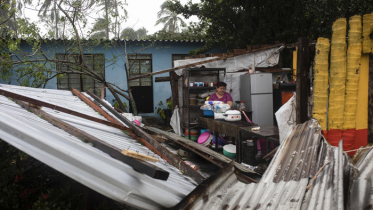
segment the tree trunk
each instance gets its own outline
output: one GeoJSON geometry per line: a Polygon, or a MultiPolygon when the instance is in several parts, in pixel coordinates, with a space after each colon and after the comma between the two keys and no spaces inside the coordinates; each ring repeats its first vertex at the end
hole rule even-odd
{"type": "Polygon", "coordinates": [[[109,26],[108,11],[108,0],[105,0],[105,10],[106,24],[106,35],[107,37],[105,38],[109,39],[109,26]]]}
{"type": "Polygon", "coordinates": [[[125,66],[125,69],[127,77],[127,83],[128,93],[130,98],[130,102],[132,107],[133,113],[136,117],[138,113],[137,112],[137,107],[134,99],[132,93],[130,85],[129,76],[129,74],[127,66],[128,62],[127,55],[126,56],[127,64],[123,65],[125,66]]]}
{"type": "Polygon", "coordinates": [[[113,95],[118,103],[119,103],[120,108],[122,111],[127,112],[127,111],[120,98],[116,93],[113,87],[106,82],[104,82],[105,85],[113,95]]]}
{"type": "Polygon", "coordinates": [[[55,28],[56,34],[56,38],[57,40],[59,36],[58,35],[58,22],[57,18],[58,18],[57,14],[56,1],[54,4],[55,21],[55,28]]]}

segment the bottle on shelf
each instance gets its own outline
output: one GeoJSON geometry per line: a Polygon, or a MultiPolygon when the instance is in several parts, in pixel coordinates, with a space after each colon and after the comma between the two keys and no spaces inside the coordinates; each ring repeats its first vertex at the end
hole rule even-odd
{"type": "Polygon", "coordinates": [[[246,111],[246,107],[245,106],[244,101],[240,101],[239,107],[238,110],[241,111],[246,111]]]}

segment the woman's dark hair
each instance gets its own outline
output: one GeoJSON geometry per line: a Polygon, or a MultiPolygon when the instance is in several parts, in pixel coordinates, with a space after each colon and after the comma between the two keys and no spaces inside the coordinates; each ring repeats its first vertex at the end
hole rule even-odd
{"type": "Polygon", "coordinates": [[[217,88],[222,87],[222,86],[225,87],[228,85],[224,82],[218,82],[217,84],[217,88]]]}

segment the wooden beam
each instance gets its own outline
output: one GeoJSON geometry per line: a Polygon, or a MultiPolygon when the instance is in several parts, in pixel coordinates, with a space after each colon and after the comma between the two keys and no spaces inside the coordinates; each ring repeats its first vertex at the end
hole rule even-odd
{"type": "Polygon", "coordinates": [[[173,108],[176,108],[174,107],[179,106],[179,91],[178,89],[179,77],[176,73],[172,71],[173,72],[169,72],[170,76],[170,81],[172,94],[173,104],[173,108]]]}
{"type": "Polygon", "coordinates": [[[309,59],[309,38],[299,38],[298,41],[297,65],[297,70],[296,93],[296,120],[297,124],[305,123],[308,119],[308,97],[310,94],[310,82],[308,77],[310,68],[309,59]]]}
{"type": "Polygon", "coordinates": [[[252,49],[251,45],[247,45],[247,52],[251,52],[252,50],[252,49]]]}
{"type": "Polygon", "coordinates": [[[146,155],[136,152],[125,149],[124,149],[120,152],[123,154],[130,157],[141,160],[146,161],[156,162],[160,161],[159,159],[146,155]]]}
{"type": "MultiPolygon", "coordinates": [[[[177,67],[156,72],[145,74],[143,74],[143,75],[131,78],[129,78],[130,81],[133,80],[137,79],[151,76],[160,74],[177,70],[187,68],[194,67],[194,66],[212,62],[220,60],[224,60],[228,58],[231,58],[236,56],[238,55],[224,55],[224,53],[222,57],[220,57],[204,61],[194,63],[177,67]]],[[[247,52],[244,54],[248,54],[250,53],[267,49],[275,48],[276,47],[282,46],[285,44],[277,44],[279,45],[274,45],[258,49],[254,50],[251,51],[253,52],[247,52]]],[[[242,55],[241,53],[240,55],[242,55]]]]}
{"type": "Polygon", "coordinates": [[[172,80],[171,79],[169,76],[167,77],[155,77],[155,82],[164,82],[172,80]]]}
{"type": "Polygon", "coordinates": [[[169,175],[169,172],[163,170],[146,162],[137,160],[131,157],[123,155],[121,152],[121,150],[93,136],[69,124],[64,122],[53,116],[39,109],[35,108],[24,102],[20,100],[14,99],[19,105],[28,110],[39,116],[50,123],[72,135],[85,141],[92,143],[94,147],[104,152],[114,158],[130,166],[135,170],[141,173],[143,173],[151,177],[156,179],[167,180],[169,175]]]}
{"type": "Polygon", "coordinates": [[[373,55],[371,52],[369,55],[369,85],[368,108],[368,143],[373,143],[373,55]]]}
{"type": "Polygon", "coordinates": [[[105,97],[105,88],[103,84],[101,87],[101,99],[103,100],[105,97]]]}
{"type": "Polygon", "coordinates": [[[245,54],[246,53],[246,49],[234,49],[234,54],[245,54]]]}
{"type": "Polygon", "coordinates": [[[116,124],[121,125],[118,121],[113,118],[107,113],[103,110],[97,105],[87,97],[85,96],[79,91],[73,88],[72,88],[71,92],[80,98],[80,99],[86,103],[92,108],[96,111],[103,115],[103,116],[111,122],[116,124]]]}
{"type": "Polygon", "coordinates": [[[32,104],[45,107],[50,108],[54,110],[62,112],[76,116],[102,124],[120,129],[126,131],[130,132],[130,129],[122,125],[120,125],[97,118],[68,109],[52,104],[35,99],[25,96],[14,93],[1,89],[0,90],[0,94],[10,98],[15,99],[21,100],[32,104]]]}
{"type": "Polygon", "coordinates": [[[112,108],[93,94],[91,92],[87,91],[88,94],[107,109],[109,111],[113,114],[120,120],[128,126],[139,136],[150,144],[168,159],[171,161],[174,166],[178,168],[189,176],[195,181],[199,184],[204,180],[204,177],[188,165],[176,155],[171,152],[154,139],[148,134],[140,128],[134,124],[129,121],[124,117],[118,113],[112,108]]]}

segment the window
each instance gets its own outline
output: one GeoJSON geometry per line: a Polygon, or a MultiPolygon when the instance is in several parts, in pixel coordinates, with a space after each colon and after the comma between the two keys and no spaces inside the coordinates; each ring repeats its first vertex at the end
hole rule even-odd
{"type": "Polygon", "coordinates": [[[172,67],[174,67],[174,61],[177,60],[185,60],[185,56],[186,57],[189,55],[187,54],[173,54],[172,57],[172,67]]]}
{"type": "MultiPolygon", "coordinates": [[[[153,100],[153,93],[152,80],[152,76],[147,77],[134,80],[130,80],[131,91],[136,104],[137,109],[138,113],[154,113],[153,100]]],[[[152,55],[140,54],[142,55],[128,55],[129,69],[129,74],[130,78],[135,77],[152,72],[152,55]]],[[[130,107],[130,112],[133,112],[131,105],[130,107]]]]}
{"type": "MultiPolygon", "coordinates": [[[[137,54],[139,55],[128,55],[129,65],[129,70],[130,78],[139,76],[143,74],[147,74],[152,72],[152,55],[141,55],[137,54]]],[[[152,86],[152,77],[146,77],[139,79],[130,81],[130,85],[131,87],[140,86],[152,86]]]]}
{"type": "MultiPolygon", "coordinates": [[[[70,90],[73,88],[82,91],[88,90],[96,95],[100,96],[101,92],[101,87],[103,84],[95,80],[91,77],[86,75],[76,74],[65,74],[62,78],[58,78],[57,85],[57,89],[62,90],[70,90]]],[[[84,55],[85,63],[91,68],[98,74],[105,78],[105,59],[103,54],[92,54],[88,55],[84,55]]],[[[68,60],[74,62],[80,63],[80,56],[75,54],[75,55],[56,54],[56,58],[60,60],[68,60]]],[[[57,72],[66,71],[81,71],[79,67],[57,64],[57,72]]]]}

